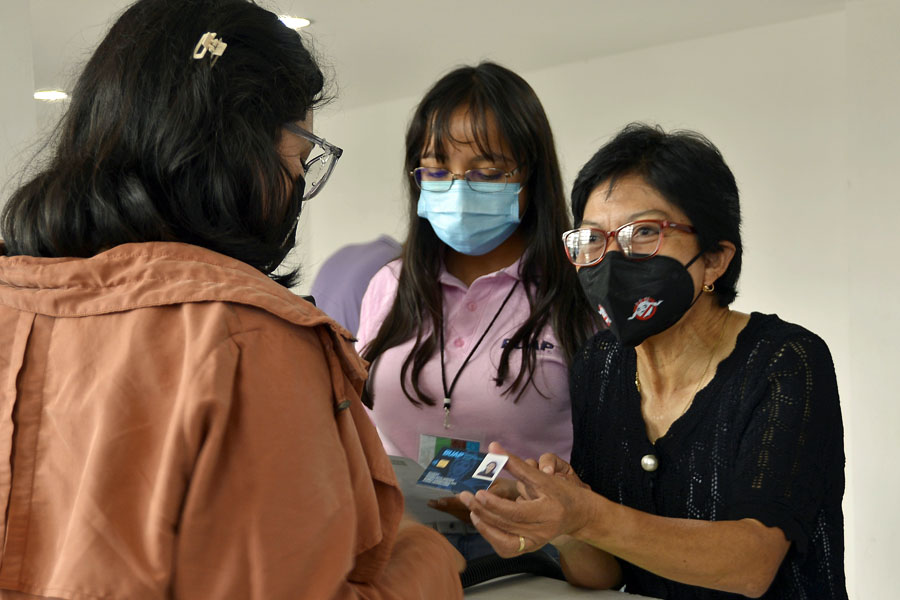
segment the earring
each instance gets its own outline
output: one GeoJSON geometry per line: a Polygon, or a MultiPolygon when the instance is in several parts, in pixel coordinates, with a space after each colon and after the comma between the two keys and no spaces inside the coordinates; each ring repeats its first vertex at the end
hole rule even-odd
{"type": "Polygon", "coordinates": [[[711,293],[714,291],[715,287],[714,282],[713,284],[709,284],[709,285],[705,284],[702,286],[702,290],[707,293],[711,293]]]}

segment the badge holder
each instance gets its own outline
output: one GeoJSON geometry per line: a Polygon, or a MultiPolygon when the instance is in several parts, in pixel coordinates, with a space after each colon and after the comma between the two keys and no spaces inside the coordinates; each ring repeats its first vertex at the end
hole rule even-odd
{"type": "Polygon", "coordinates": [[[480,452],[485,444],[483,434],[478,432],[467,432],[461,433],[454,431],[452,435],[447,431],[443,431],[437,434],[420,434],[417,461],[422,467],[428,466],[435,457],[439,455],[446,448],[461,450],[472,453],[480,452]]]}

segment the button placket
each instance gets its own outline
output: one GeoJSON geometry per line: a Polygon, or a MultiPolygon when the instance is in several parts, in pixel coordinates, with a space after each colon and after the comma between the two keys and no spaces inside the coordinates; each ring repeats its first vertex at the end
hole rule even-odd
{"type": "Polygon", "coordinates": [[[463,297],[456,303],[451,318],[453,327],[447,332],[451,336],[448,341],[453,351],[465,350],[471,341],[478,337],[480,331],[485,326],[481,322],[481,315],[476,312],[479,305],[477,297],[469,288],[465,293],[463,297]]]}
{"type": "Polygon", "coordinates": [[[641,470],[645,489],[646,497],[653,510],[657,510],[659,506],[658,497],[658,483],[660,475],[660,469],[662,465],[662,454],[659,448],[649,442],[635,458],[639,462],[635,466],[641,470]]]}

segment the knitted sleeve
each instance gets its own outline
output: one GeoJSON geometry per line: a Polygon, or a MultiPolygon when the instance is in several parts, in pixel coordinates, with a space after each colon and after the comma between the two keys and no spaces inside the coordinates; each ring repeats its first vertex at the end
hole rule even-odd
{"type": "Polygon", "coordinates": [[[725,511],[728,519],[754,518],[769,526],[779,527],[801,554],[805,552],[815,524],[816,516],[827,493],[827,482],[835,480],[825,471],[843,462],[843,434],[837,387],[831,356],[825,343],[814,334],[804,331],[775,344],[764,370],[757,371],[757,381],[744,380],[746,395],[758,397],[758,402],[743,404],[751,411],[746,420],[736,420],[747,424],[739,438],[731,497],[735,502],[725,511]],[[835,453],[842,456],[835,461],[835,453]]]}
{"type": "Polygon", "coordinates": [[[597,452],[596,425],[606,421],[601,415],[606,411],[605,401],[610,392],[610,388],[615,386],[612,366],[618,355],[614,352],[615,345],[614,339],[609,332],[603,331],[596,334],[574,355],[570,371],[570,393],[572,405],[572,412],[574,443],[570,462],[578,475],[584,480],[587,473],[592,473],[596,467],[597,452]]]}

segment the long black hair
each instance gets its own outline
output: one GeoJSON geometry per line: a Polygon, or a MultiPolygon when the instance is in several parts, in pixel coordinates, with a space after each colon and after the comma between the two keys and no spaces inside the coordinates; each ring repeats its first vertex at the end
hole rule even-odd
{"type": "MultiPolygon", "coordinates": [[[[270,276],[292,247],[301,204],[301,186],[287,184],[292,178],[276,149],[283,123],[305,119],[309,111],[323,101],[324,76],[298,34],[281,23],[275,15],[246,0],[140,0],[127,9],[112,27],[83,70],[71,95],[71,104],[61,123],[56,151],[42,171],[12,195],[2,214],[1,231],[10,255],[89,257],[111,247],[128,242],[175,241],[202,246],[248,263],[270,276]],[[195,46],[205,32],[214,32],[228,47],[213,66],[210,54],[200,60],[192,58],[195,46]]],[[[297,271],[272,277],[287,286],[296,281],[297,271]]]]}
{"type": "Polygon", "coordinates": [[[734,176],[717,147],[700,133],[688,130],[665,132],[661,127],[640,123],[630,123],[600,149],[582,168],[574,184],[572,194],[572,209],[576,224],[580,225],[588,199],[596,187],[607,181],[613,184],[624,175],[638,175],[689,218],[696,231],[700,248],[705,252],[717,252],[720,248],[719,242],[726,239],[735,245],[735,253],[726,270],[715,282],[714,293],[720,306],[724,307],[735,301],[742,262],[741,217],[738,188],[734,176]]]}
{"type": "MultiPolygon", "coordinates": [[[[526,178],[524,188],[528,201],[518,231],[527,243],[520,270],[531,310],[529,315],[503,348],[496,378],[497,386],[504,384],[509,373],[509,356],[514,349],[523,348],[520,370],[505,392],[519,390],[518,398],[533,375],[536,364],[536,340],[547,324],[553,327],[567,361],[596,328],[596,317],[584,296],[573,267],[568,262],[560,237],[570,224],[552,132],[541,102],[526,81],[510,70],[488,61],[477,65],[457,68],[440,79],[426,94],[413,115],[406,136],[405,171],[418,167],[426,145],[431,141],[437,158],[445,157],[447,144],[455,141],[450,133],[452,118],[457,109],[465,107],[477,146],[488,156],[492,155],[487,133],[489,120],[493,120],[526,178]]],[[[434,405],[435,400],[423,392],[418,380],[423,367],[438,349],[443,320],[441,285],[438,279],[445,248],[426,219],[417,216],[418,189],[412,178],[408,178],[409,212],[408,236],[404,245],[397,297],[375,338],[363,349],[363,357],[373,363],[387,350],[415,337],[415,345],[403,363],[400,376],[402,389],[412,403],[434,405]],[[414,393],[406,388],[409,374],[414,393]]],[[[363,400],[371,407],[374,401],[368,389],[363,400]]]]}

